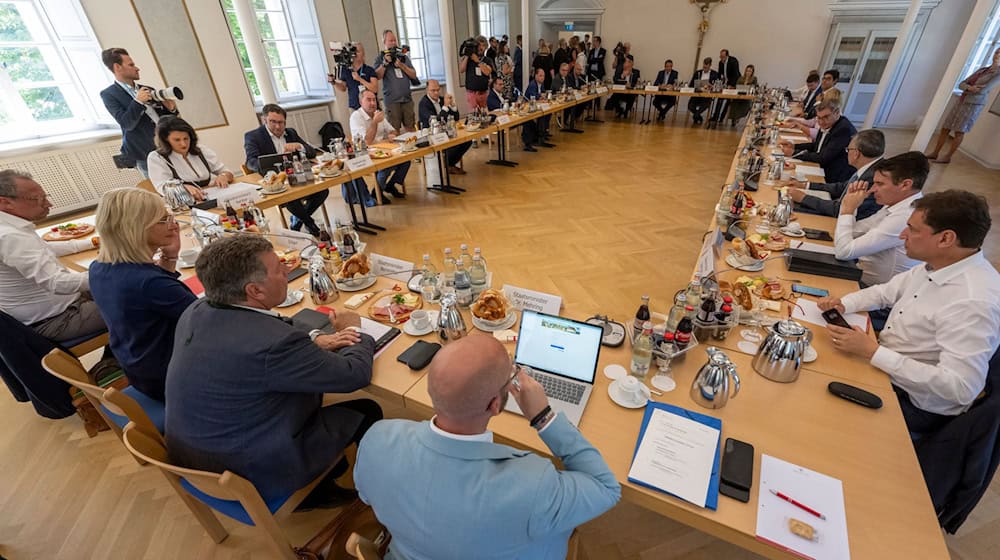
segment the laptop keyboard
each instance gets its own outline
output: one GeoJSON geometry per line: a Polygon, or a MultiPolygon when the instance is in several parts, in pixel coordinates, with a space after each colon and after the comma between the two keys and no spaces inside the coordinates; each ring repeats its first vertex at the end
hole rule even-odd
{"type": "Polygon", "coordinates": [[[585,387],[581,384],[572,382],[558,377],[536,372],[532,370],[525,372],[541,384],[547,396],[565,402],[578,405],[581,401],[585,391],[585,387]]]}

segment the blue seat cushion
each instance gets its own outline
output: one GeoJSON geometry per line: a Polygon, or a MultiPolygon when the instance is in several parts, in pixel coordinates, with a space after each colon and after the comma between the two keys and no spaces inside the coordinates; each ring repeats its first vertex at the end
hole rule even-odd
{"type": "MultiPolygon", "coordinates": [[[[121,392],[136,401],[145,412],[161,434],[164,434],[165,414],[165,404],[149,397],[131,386],[122,390],[121,392]]],[[[124,416],[115,414],[102,405],[102,411],[114,422],[122,429],[128,423],[128,419],[124,416]]]]}
{"type": "Polygon", "coordinates": [[[107,333],[107,330],[103,330],[101,331],[87,334],[79,337],[64,341],[60,343],[63,348],[69,349],[77,345],[107,333]]]}
{"type": "MultiPolygon", "coordinates": [[[[214,497],[204,493],[185,479],[181,478],[180,483],[191,495],[211,508],[231,518],[247,525],[255,525],[248,514],[239,501],[235,500],[226,500],[214,497]]],[[[282,507],[287,500],[291,497],[291,493],[287,495],[279,496],[265,501],[265,505],[272,514],[282,507]]]]}

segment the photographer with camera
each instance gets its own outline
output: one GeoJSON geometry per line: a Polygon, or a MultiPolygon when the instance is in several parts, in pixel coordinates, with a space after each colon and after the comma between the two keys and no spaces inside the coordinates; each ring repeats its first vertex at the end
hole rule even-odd
{"type": "Polygon", "coordinates": [[[401,48],[394,32],[388,29],[383,32],[383,41],[384,49],[375,60],[374,67],[378,79],[382,81],[384,102],[387,119],[394,129],[410,132],[415,130],[415,121],[414,105],[411,93],[411,86],[416,78],[416,72],[404,52],[405,47],[401,48]]]}
{"type": "Polygon", "coordinates": [[[161,117],[178,115],[176,102],[172,99],[165,98],[152,88],[137,83],[141,72],[124,48],[110,48],[102,51],[102,62],[115,75],[115,83],[102,91],[100,95],[107,110],[122,128],[123,136],[121,151],[124,161],[115,160],[119,167],[136,167],[144,177],[148,179],[147,156],[156,149],[154,141],[156,126],[161,117]]]}
{"type": "Polygon", "coordinates": [[[477,108],[487,108],[486,100],[492,75],[494,71],[493,61],[484,55],[487,48],[487,41],[485,37],[480,36],[474,39],[468,39],[461,46],[459,66],[459,71],[465,73],[465,84],[468,104],[470,110],[477,108]]]}
{"type": "Polygon", "coordinates": [[[634,65],[634,57],[631,53],[631,46],[630,42],[618,42],[613,50],[614,59],[613,62],[614,76],[616,80],[621,74],[624,68],[624,63],[626,59],[632,61],[634,65]]]}
{"type": "Polygon", "coordinates": [[[377,94],[379,79],[375,69],[365,63],[365,51],[361,42],[347,43],[339,52],[335,51],[335,59],[337,63],[337,76],[329,75],[329,79],[337,90],[348,94],[348,104],[351,110],[356,110],[360,108],[360,98],[359,94],[364,88],[377,94]]]}

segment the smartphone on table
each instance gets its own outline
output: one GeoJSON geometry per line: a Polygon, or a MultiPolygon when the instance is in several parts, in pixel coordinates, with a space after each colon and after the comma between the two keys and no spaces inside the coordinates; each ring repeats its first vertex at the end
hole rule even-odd
{"type": "Polygon", "coordinates": [[[824,289],[807,286],[796,283],[792,285],[791,289],[795,293],[819,297],[825,297],[829,296],[829,291],[824,289]]]}

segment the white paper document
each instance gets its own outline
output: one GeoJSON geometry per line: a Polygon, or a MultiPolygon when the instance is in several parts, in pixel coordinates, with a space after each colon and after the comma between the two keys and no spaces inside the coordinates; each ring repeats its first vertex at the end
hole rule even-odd
{"type": "Polygon", "coordinates": [[[794,135],[779,135],[780,139],[787,141],[794,144],[805,143],[810,142],[809,138],[804,136],[794,135]]]}
{"type": "MultiPolygon", "coordinates": [[[[822,312],[819,308],[817,302],[804,298],[799,298],[796,302],[797,305],[793,306],[793,318],[825,327],[828,324],[822,316],[822,312]]],[[[861,329],[867,332],[868,314],[854,313],[844,313],[843,316],[848,323],[861,329]]]]}
{"type": "Polygon", "coordinates": [[[831,196],[829,192],[820,190],[807,190],[805,194],[824,200],[832,200],[831,196]]]}
{"type": "Polygon", "coordinates": [[[634,458],[628,477],[662,490],[701,507],[705,507],[720,435],[719,430],[690,419],[659,409],[654,409],[634,458]]]}
{"type": "Polygon", "coordinates": [[[808,558],[819,560],[850,560],[850,555],[842,481],[762,453],[761,461],[757,521],[755,533],[759,540],[808,558]],[[808,540],[791,532],[788,523],[790,517],[812,526],[817,536],[815,540],[808,540]],[[772,490],[798,502],[823,515],[825,519],[820,518],[772,493],[772,490]]]}
{"type": "Polygon", "coordinates": [[[823,245],[806,241],[790,241],[790,246],[795,249],[799,249],[812,252],[833,255],[835,254],[835,250],[833,246],[823,245]]]}
{"type": "MultiPolygon", "coordinates": [[[[377,322],[366,317],[361,317],[361,323],[360,327],[362,332],[371,336],[377,341],[394,327],[377,322]]],[[[400,337],[398,336],[385,345],[374,354],[375,359],[400,337]]]]}

